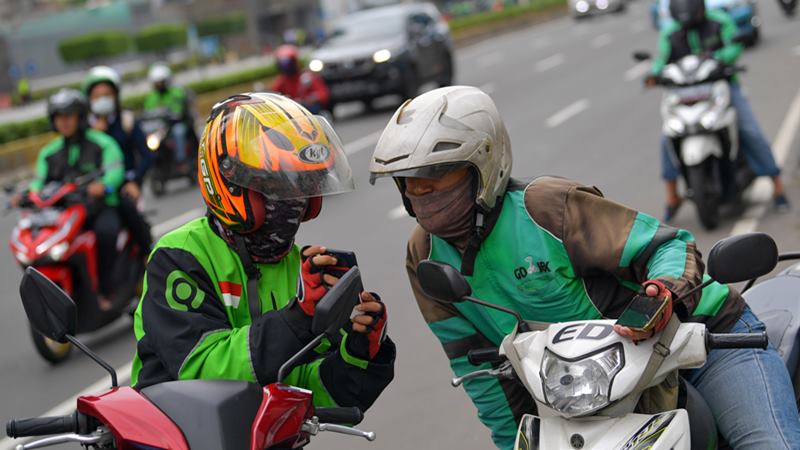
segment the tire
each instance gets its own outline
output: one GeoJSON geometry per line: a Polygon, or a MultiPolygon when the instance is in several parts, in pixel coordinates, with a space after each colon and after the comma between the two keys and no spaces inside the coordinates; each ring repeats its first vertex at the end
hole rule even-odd
{"type": "Polygon", "coordinates": [[[72,349],[72,344],[68,343],[64,344],[60,344],[45,337],[32,329],[30,329],[31,335],[34,346],[39,355],[51,364],[59,364],[67,359],[72,349]]]}
{"type": "Polygon", "coordinates": [[[720,218],[720,195],[716,187],[712,181],[713,176],[712,169],[713,160],[708,160],[702,164],[687,168],[687,181],[692,193],[691,197],[696,206],[699,218],[701,223],[706,230],[713,230],[719,226],[720,218]]]}
{"type": "Polygon", "coordinates": [[[151,177],[150,183],[151,189],[156,197],[161,197],[165,194],[166,190],[165,182],[161,178],[161,174],[158,172],[151,177]]]}

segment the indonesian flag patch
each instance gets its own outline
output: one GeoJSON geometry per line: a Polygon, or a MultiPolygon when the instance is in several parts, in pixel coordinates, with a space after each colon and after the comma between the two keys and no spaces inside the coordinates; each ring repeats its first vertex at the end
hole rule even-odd
{"type": "Polygon", "coordinates": [[[242,291],[242,285],[231,282],[225,281],[219,281],[219,286],[224,304],[229,307],[238,308],[242,291]]]}

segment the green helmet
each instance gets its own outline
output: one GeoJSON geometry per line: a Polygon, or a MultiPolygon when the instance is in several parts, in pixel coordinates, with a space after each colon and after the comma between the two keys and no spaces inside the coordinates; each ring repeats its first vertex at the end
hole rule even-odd
{"type": "Polygon", "coordinates": [[[88,97],[91,90],[96,84],[105,82],[111,84],[119,95],[121,80],[120,75],[113,68],[106,66],[96,66],[90,69],[82,85],[82,91],[84,95],[88,97]]]}

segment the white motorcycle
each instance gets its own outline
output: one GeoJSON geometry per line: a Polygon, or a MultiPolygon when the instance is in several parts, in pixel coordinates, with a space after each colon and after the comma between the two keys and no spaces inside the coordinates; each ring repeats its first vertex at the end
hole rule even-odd
{"type": "MultiPolygon", "coordinates": [[[[690,54],[676,62],[666,65],[655,83],[666,88],[661,104],[661,113],[663,120],[662,132],[671,142],[670,156],[679,168],[689,189],[689,196],[696,205],[701,224],[707,229],[715,229],[720,223],[720,205],[738,203],[741,194],[754,178],[739,148],[736,110],[731,105],[729,80],[744,68],[724,64],[714,59],[704,59],[690,54]]],[[[649,60],[649,54],[637,51],[633,57],[638,60],[649,60]]]]}
{"type": "MultiPolygon", "coordinates": [[[[637,345],[612,331],[613,320],[599,320],[546,324],[525,321],[515,312],[472,297],[470,286],[457,270],[448,265],[427,260],[418,265],[418,274],[425,293],[438,300],[450,303],[468,301],[510,313],[518,318],[518,327],[504,338],[499,348],[476,349],[469,352],[469,361],[475,365],[491,363],[493,368],[477,371],[452,380],[453,387],[479,377],[518,378],[536,401],[538,416],[525,415],[519,426],[515,450],[551,449],[618,450],[670,449],[679,450],[717,448],[717,430],[708,405],[693,387],[676,376],[676,370],[702,367],[709,350],[724,348],[767,348],[768,334],[711,334],[702,323],[681,323],[674,317],[667,327],[654,337],[637,345]],[[635,412],[642,393],[648,388],[659,385],[670,377],[680,389],[678,408],[653,414],[642,414],[635,412]]],[[[763,305],[751,298],[750,306],[767,325],[769,338],[783,355],[796,386],[798,358],[797,333],[800,326],[800,305],[787,295],[788,282],[795,290],[800,284],[800,272],[794,271],[759,285],[751,292],[762,291],[763,305]],[[783,296],[779,298],[771,284],[779,285],[783,296]]],[[[770,273],[779,260],[776,243],[766,234],[755,233],[729,238],[718,243],[709,254],[708,273],[713,279],[725,283],[740,282],[770,273]]],[[[789,254],[783,259],[800,258],[800,254],[789,254]]],[[[710,281],[693,290],[703,289],[710,281]]]]}

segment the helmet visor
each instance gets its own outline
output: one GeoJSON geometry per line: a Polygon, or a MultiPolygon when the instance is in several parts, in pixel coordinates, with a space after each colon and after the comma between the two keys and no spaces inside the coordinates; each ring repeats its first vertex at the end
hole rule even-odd
{"type": "Polygon", "coordinates": [[[339,138],[325,119],[319,116],[305,116],[288,121],[272,128],[263,125],[252,114],[243,114],[223,133],[218,135],[222,141],[222,148],[227,150],[227,155],[219,161],[222,176],[233,184],[259,192],[272,200],[283,200],[307,198],[348,192],[355,189],[351,170],[339,138]]]}
{"type": "Polygon", "coordinates": [[[463,168],[472,166],[466,162],[455,162],[457,163],[438,164],[409,169],[388,173],[376,173],[374,172],[370,174],[370,183],[373,185],[378,178],[388,177],[399,178],[421,178],[435,180],[440,179],[452,172],[463,168]]]}

